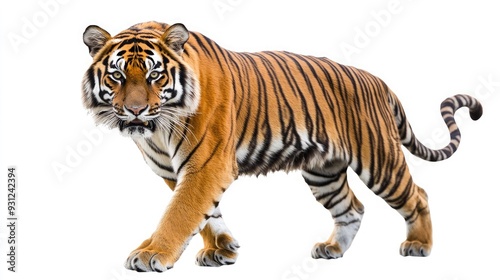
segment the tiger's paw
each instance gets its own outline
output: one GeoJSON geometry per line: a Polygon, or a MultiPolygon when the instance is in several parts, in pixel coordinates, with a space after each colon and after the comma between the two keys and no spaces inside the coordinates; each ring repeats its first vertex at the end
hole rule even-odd
{"type": "Polygon", "coordinates": [[[323,242],[325,243],[319,243],[315,244],[313,248],[311,253],[313,258],[317,259],[321,258],[326,259],[335,259],[340,258],[342,257],[344,252],[336,241],[335,243],[323,242]]]}
{"type": "Polygon", "coordinates": [[[421,242],[416,240],[414,241],[410,241],[406,240],[408,241],[403,242],[400,247],[400,254],[403,256],[409,256],[426,257],[430,255],[431,249],[431,245],[427,244],[421,242]]]}
{"type": "Polygon", "coordinates": [[[223,233],[216,236],[214,242],[207,249],[207,247],[199,251],[196,257],[196,264],[200,266],[217,267],[224,265],[230,265],[235,263],[238,255],[237,251],[239,247],[238,243],[230,234],[223,233]]]}
{"type": "Polygon", "coordinates": [[[230,265],[234,264],[237,258],[237,253],[229,250],[223,249],[213,249],[203,249],[198,252],[196,259],[196,264],[200,266],[214,267],[218,267],[224,265],[230,265]]]}
{"type": "Polygon", "coordinates": [[[130,270],[134,270],[138,272],[163,272],[167,270],[172,268],[176,258],[173,258],[171,253],[164,251],[156,246],[155,247],[149,238],[137,249],[132,252],[127,259],[125,263],[125,267],[130,270]]]}

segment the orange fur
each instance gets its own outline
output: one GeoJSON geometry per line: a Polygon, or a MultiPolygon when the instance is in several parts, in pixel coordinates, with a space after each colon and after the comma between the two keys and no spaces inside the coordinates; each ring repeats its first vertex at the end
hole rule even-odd
{"type": "Polygon", "coordinates": [[[365,208],[349,188],[346,179],[346,168],[351,167],[375,194],[379,195],[405,218],[408,230],[407,239],[401,246],[401,255],[428,256],[432,245],[431,219],[425,192],[414,183],[406,165],[401,145],[405,146],[416,155],[428,160],[442,160],[454,153],[461,139],[452,114],[463,105],[469,107],[474,120],[481,116],[481,105],[473,98],[461,95],[445,100],[441,108],[453,141],[442,150],[432,150],[425,147],[415,138],[399,101],[382,80],[362,70],[339,64],[327,59],[281,52],[239,53],[226,50],[201,34],[187,31],[184,26],[149,22],[136,25],[113,37],[99,27],[89,26],[83,37],[95,61],[83,80],[84,105],[93,112],[97,121],[119,129],[132,137],[143,154],[146,161],[174,192],[171,202],[153,235],[132,252],[126,264],[128,268],[140,271],[163,271],[172,267],[193,235],[201,232],[205,247],[197,256],[197,264],[213,266],[235,263],[238,245],[223,222],[218,204],[224,192],[240,174],[265,174],[272,171],[300,169],[317,200],[330,211],[335,222],[335,231],[326,242],[316,244],[311,255],[316,258],[339,258],[348,249],[359,227],[365,208]]]}

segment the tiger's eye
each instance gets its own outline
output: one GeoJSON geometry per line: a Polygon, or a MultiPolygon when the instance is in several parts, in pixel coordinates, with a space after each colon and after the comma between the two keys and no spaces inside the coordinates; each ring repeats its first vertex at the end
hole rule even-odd
{"type": "Polygon", "coordinates": [[[159,77],[160,73],[156,71],[152,71],[154,72],[151,72],[149,76],[151,79],[155,79],[159,77]]]}
{"type": "Polygon", "coordinates": [[[111,74],[114,76],[112,77],[118,80],[122,79],[122,74],[120,72],[117,71],[111,74]]]}

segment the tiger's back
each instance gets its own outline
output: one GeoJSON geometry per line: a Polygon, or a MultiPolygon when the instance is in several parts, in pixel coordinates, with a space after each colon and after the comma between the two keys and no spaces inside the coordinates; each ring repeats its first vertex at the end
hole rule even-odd
{"type": "Polygon", "coordinates": [[[365,130],[386,131],[389,137],[398,138],[397,132],[388,99],[390,92],[382,80],[362,70],[338,64],[326,58],[299,55],[286,52],[263,52],[261,53],[230,53],[239,63],[231,73],[238,73],[233,79],[242,81],[234,91],[237,123],[237,157],[240,173],[249,174],[264,174],[270,171],[298,169],[312,167],[337,160],[351,162],[356,159],[363,145],[371,145],[357,140],[361,139],[365,130]]]}
{"type": "Polygon", "coordinates": [[[404,256],[428,256],[432,245],[432,229],[426,193],[413,182],[402,152],[401,144],[423,159],[434,161],[446,159],[455,152],[460,141],[460,133],[452,115],[459,107],[469,107],[473,120],[481,116],[481,104],[471,96],[459,95],[448,98],[442,103],[441,112],[450,132],[451,141],[444,149],[432,150],[422,145],[414,135],[400,102],[383,81],[365,71],[335,63],[328,59],[283,52],[240,53],[226,50],[200,33],[190,32],[181,24],[170,25],[151,22],[136,25],[113,37],[97,26],[88,26],[83,39],[95,61],[84,76],[83,89],[84,104],[94,115],[97,121],[119,129],[125,136],[131,136],[141,151],[147,164],[174,190],[174,196],[155,233],[131,253],[126,263],[127,268],[139,271],[163,271],[172,267],[193,235],[200,233],[206,246],[197,254],[197,264],[205,266],[217,266],[235,263],[237,255],[238,244],[222,219],[219,202],[224,192],[239,174],[265,174],[272,171],[300,169],[315,198],[331,213],[336,228],[327,241],[313,245],[312,257],[329,259],[342,257],[351,244],[359,228],[365,209],[348,186],[346,171],[350,166],[369,188],[403,216],[407,225],[407,239],[401,245],[400,253],[404,256]]]}

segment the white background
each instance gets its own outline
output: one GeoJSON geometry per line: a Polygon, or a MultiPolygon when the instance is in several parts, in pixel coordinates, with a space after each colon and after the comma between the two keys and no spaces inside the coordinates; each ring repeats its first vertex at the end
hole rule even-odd
{"type": "Polygon", "coordinates": [[[408,0],[324,1],[209,0],[203,1],[70,1],[41,0],[37,1],[10,1],[0,9],[0,122],[1,148],[0,155],[1,217],[6,217],[7,166],[16,165],[18,170],[18,273],[7,272],[7,219],[0,225],[0,279],[102,279],[111,280],[162,279],[194,279],[199,276],[209,279],[438,279],[443,280],[498,279],[499,246],[498,207],[499,184],[497,180],[500,95],[500,18],[494,1],[412,1],[408,0]],[[484,117],[476,123],[470,120],[465,109],[457,117],[462,133],[462,143],[457,153],[446,162],[430,163],[407,156],[415,181],[428,191],[434,227],[435,248],[429,258],[403,258],[398,255],[399,244],[405,239],[405,224],[400,216],[366,188],[353,173],[349,174],[352,188],[365,206],[364,222],[350,250],[339,260],[311,260],[310,251],[314,243],[326,240],[333,226],[328,212],[317,203],[298,173],[277,173],[264,177],[241,177],[226,193],[221,204],[226,223],[240,243],[240,256],[235,265],[218,268],[202,268],[194,264],[195,255],[202,246],[201,237],[195,237],[173,269],[162,274],[152,273],[141,274],[125,270],[122,265],[128,254],[153,232],[171,196],[170,190],[146,165],[134,144],[114,131],[98,130],[81,104],[80,81],[91,60],[82,38],[83,31],[89,24],[96,24],[115,34],[136,23],[150,20],[184,23],[189,29],[199,31],[228,49],[240,51],[283,50],[328,57],[338,62],[358,66],[382,78],[399,96],[416,133],[429,146],[440,148],[448,143],[446,130],[439,113],[439,104],[445,98],[456,93],[468,93],[483,101],[484,117]],[[66,166],[66,172],[56,174],[54,167],[66,166]]]}

